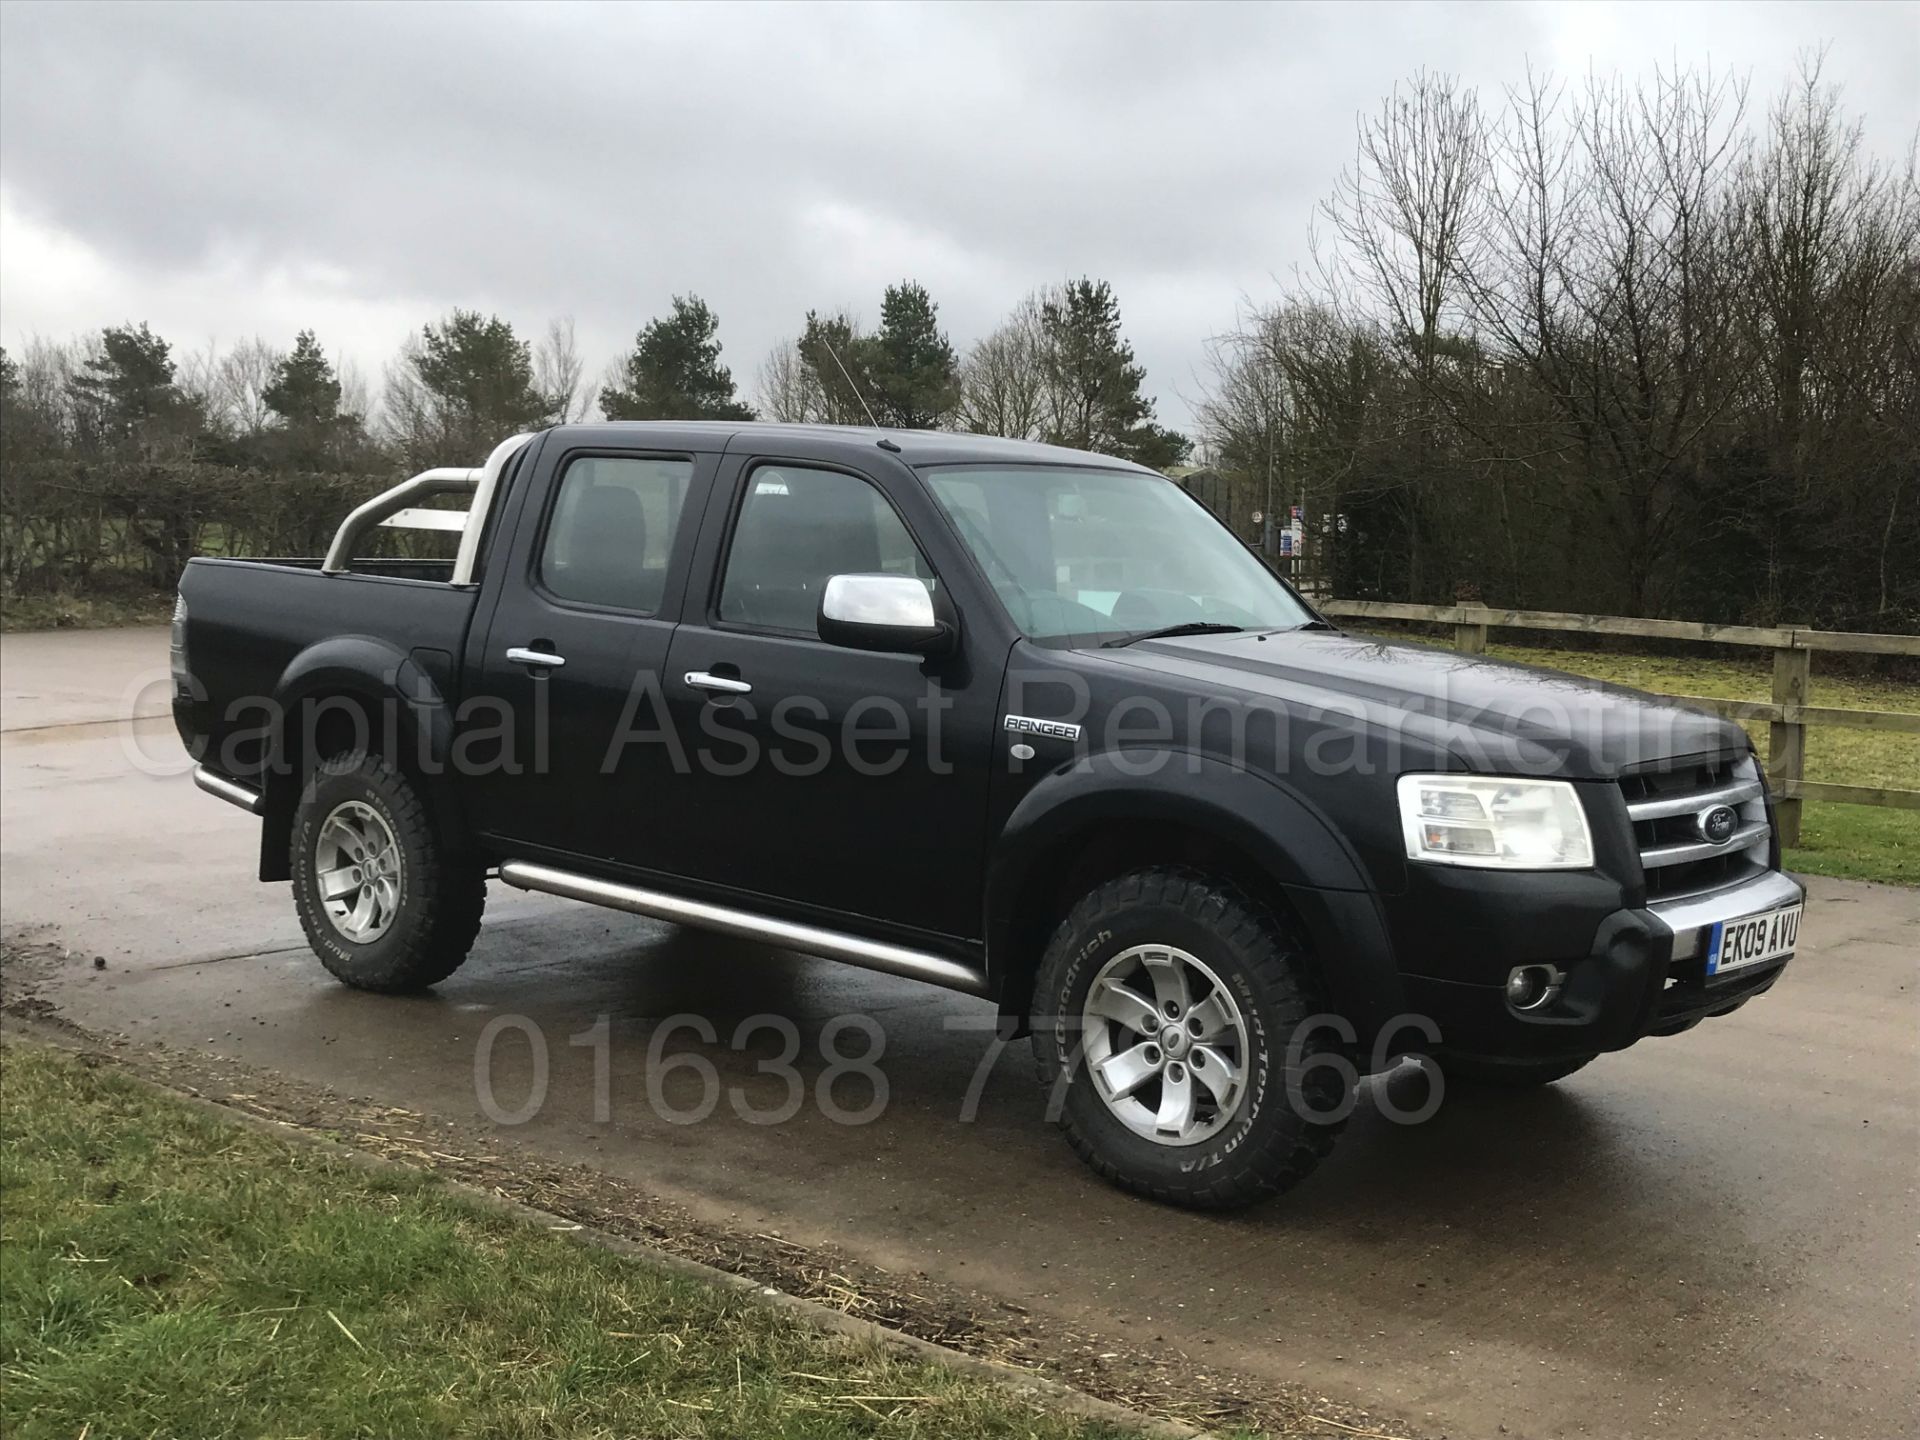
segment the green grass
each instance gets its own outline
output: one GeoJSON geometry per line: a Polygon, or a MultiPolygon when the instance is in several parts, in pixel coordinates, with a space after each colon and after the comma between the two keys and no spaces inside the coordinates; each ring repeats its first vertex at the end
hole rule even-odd
{"type": "MultiPolygon", "coordinates": [[[[1920,884],[1920,811],[1811,801],[1804,804],[1801,845],[1785,851],[1787,868],[1817,874],[1912,885],[1920,884]]],[[[1771,660],[1765,651],[1748,660],[1627,655],[1494,644],[1488,654],[1664,693],[1765,701],[1771,696],[1771,660]]],[[[1813,781],[1920,790],[1920,735],[1815,725],[1808,728],[1806,778],[1813,781]]],[[[1920,685],[1821,674],[1821,655],[1814,656],[1811,704],[1839,708],[1920,711],[1920,685]]],[[[1764,760],[1769,747],[1766,723],[1745,724],[1764,760]]]]}
{"type": "Polygon", "coordinates": [[[369,1171],[324,1148],[282,1142],[129,1080],[104,1063],[27,1043],[8,1042],[0,1075],[0,1430],[13,1440],[79,1436],[513,1436],[848,1437],[1095,1437],[1125,1432],[1052,1412],[981,1379],[818,1332],[745,1298],[469,1206],[420,1175],[369,1171]]]}
{"type": "Polygon", "coordinates": [[[1852,805],[1807,802],[1804,809],[1800,846],[1785,849],[1784,862],[1787,868],[1807,873],[1896,884],[1920,885],[1920,811],[1852,805]]]}

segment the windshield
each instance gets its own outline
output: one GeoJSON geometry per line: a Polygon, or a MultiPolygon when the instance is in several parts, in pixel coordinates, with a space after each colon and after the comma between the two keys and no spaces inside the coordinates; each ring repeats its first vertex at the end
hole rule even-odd
{"type": "Polygon", "coordinates": [[[1290,629],[1314,617],[1261,562],[1193,498],[1165,477],[1140,472],[1039,466],[929,467],[925,477],[1021,629],[1032,638],[1090,644],[1168,627],[1213,625],[1250,630],[1290,629]]]}

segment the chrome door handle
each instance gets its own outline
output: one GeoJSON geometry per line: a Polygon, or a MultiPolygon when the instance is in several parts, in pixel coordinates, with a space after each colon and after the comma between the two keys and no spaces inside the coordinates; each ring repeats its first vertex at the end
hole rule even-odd
{"type": "Polygon", "coordinates": [[[505,657],[509,662],[534,667],[557,668],[564,666],[565,658],[559,655],[521,647],[514,647],[506,650],[505,657]]]}
{"type": "Polygon", "coordinates": [[[692,688],[728,694],[744,695],[751,692],[752,685],[745,681],[701,671],[685,673],[685,683],[692,688]]]}

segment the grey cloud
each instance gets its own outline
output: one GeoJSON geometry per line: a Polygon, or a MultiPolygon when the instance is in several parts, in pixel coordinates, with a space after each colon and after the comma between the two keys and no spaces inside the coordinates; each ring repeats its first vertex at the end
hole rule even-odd
{"type": "MultiPolygon", "coordinates": [[[[1112,279],[1165,414],[1182,423],[1204,337],[1229,324],[1236,295],[1260,296],[1305,255],[1309,215],[1351,151],[1353,119],[1416,67],[1456,71],[1490,90],[1518,78],[1528,58],[1565,69],[1571,10],[1497,6],[829,7],[96,5],[16,3],[0,11],[0,181],[17,212],[70,234],[157,290],[220,259],[247,274],[315,266],[344,274],[356,297],[420,301],[424,320],[457,303],[498,309],[529,331],[548,315],[573,313],[599,365],[676,291],[699,290],[718,310],[729,359],[741,379],[808,307],[850,304],[873,316],[884,284],[910,274],[927,281],[962,343],[980,334],[1032,286],[1084,271],[1112,279]]],[[[1901,151],[1914,126],[1915,8],[1787,7],[1637,8],[1594,36],[1603,66],[1716,56],[1761,67],[1761,88],[1776,85],[1797,46],[1837,36],[1833,70],[1887,152],[1901,151]]],[[[250,331],[245,285],[186,342],[250,331]]],[[[34,285],[0,261],[10,312],[34,285]]],[[[75,297],[68,329],[113,323],[75,297]]]]}

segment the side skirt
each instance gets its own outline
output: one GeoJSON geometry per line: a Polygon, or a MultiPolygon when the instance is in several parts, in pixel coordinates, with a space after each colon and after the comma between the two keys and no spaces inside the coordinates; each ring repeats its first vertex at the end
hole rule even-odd
{"type": "Polygon", "coordinates": [[[925,951],[862,938],[848,933],[790,921],[524,861],[510,860],[499,865],[500,879],[516,888],[555,895],[698,928],[734,935],[984,997],[991,994],[985,973],[957,961],[925,951]]]}

